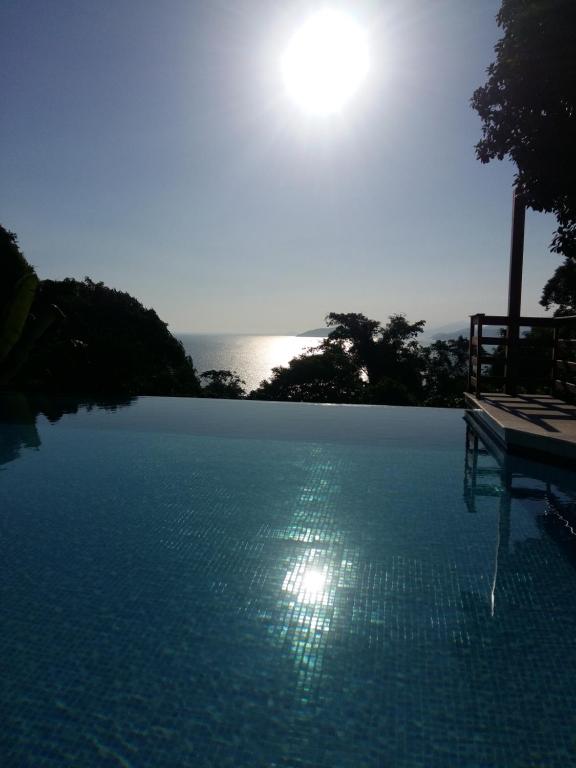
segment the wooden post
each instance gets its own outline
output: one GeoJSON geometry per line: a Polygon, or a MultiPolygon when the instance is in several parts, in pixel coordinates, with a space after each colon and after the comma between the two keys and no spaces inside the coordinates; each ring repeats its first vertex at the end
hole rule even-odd
{"type": "Polygon", "coordinates": [[[557,376],[558,343],[559,337],[559,326],[557,322],[553,329],[553,339],[552,354],[551,375],[550,388],[549,392],[551,395],[555,395],[555,384],[557,376]]]}
{"type": "Polygon", "coordinates": [[[515,190],[513,200],[512,230],[509,281],[508,308],[508,327],[507,331],[508,341],[506,354],[505,387],[505,393],[515,396],[517,389],[518,367],[519,323],[521,312],[522,278],[525,219],[525,206],[522,198],[515,190]]]}
{"type": "Polygon", "coordinates": [[[482,313],[477,316],[477,336],[476,355],[477,353],[476,362],[476,382],[475,395],[480,398],[481,396],[481,386],[482,364],[481,362],[482,352],[483,319],[485,315],[482,313]]]}
{"type": "Polygon", "coordinates": [[[472,386],[473,364],[473,346],[474,324],[474,316],[470,316],[470,320],[469,343],[469,350],[468,373],[468,392],[472,393],[472,386]]]}

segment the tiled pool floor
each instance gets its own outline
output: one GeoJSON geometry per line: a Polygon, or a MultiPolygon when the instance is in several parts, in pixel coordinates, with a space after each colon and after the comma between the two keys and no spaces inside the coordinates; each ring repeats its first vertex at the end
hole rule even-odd
{"type": "Polygon", "coordinates": [[[576,765],[576,599],[574,474],[525,462],[502,465],[478,443],[467,442],[463,412],[392,408],[353,408],[144,398],[116,411],[82,410],[50,424],[33,406],[15,416],[12,404],[5,405],[0,430],[0,766],[49,767],[129,766],[133,768],[257,766],[276,767],[563,767],[576,765]]]}

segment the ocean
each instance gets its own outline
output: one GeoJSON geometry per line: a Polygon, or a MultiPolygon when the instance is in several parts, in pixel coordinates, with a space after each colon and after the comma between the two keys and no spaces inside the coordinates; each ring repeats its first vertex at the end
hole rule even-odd
{"type": "Polygon", "coordinates": [[[227,369],[235,371],[246,383],[245,388],[247,392],[258,387],[261,381],[270,377],[273,366],[286,366],[292,358],[299,355],[307,349],[318,345],[323,339],[319,337],[310,337],[267,335],[227,334],[174,334],[182,343],[187,353],[192,357],[195,367],[199,374],[209,369],[227,369]]]}

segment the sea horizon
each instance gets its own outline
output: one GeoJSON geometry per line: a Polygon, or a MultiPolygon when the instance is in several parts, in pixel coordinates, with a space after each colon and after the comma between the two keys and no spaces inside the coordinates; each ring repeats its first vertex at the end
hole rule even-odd
{"type": "Polygon", "coordinates": [[[252,332],[234,331],[175,331],[171,330],[172,335],[178,338],[182,336],[225,336],[223,335],[232,336],[294,336],[301,337],[301,333],[252,332]]]}

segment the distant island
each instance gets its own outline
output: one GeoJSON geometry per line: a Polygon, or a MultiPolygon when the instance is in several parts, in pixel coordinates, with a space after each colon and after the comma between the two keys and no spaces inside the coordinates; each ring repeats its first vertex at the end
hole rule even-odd
{"type": "Polygon", "coordinates": [[[296,335],[298,337],[327,337],[332,330],[335,330],[332,328],[328,328],[322,327],[324,328],[318,328],[307,331],[296,335]]]}
{"type": "Polygon", "coordinates": [[[433,341],[442,340],[446,341],[460,337],[469,338],[469,328],[461,328],[450,332],[436,333],[432,336],[433,341]]]}
{"type": "Polygon", "coordinates": [[[432,327],[426,330],[423,335],[428,341],[447,340],[455,339],[461,336],[467,338],[469,334],[469,323],[465,320],[458,321],[454,321],[445,325],[432,327]]]}

